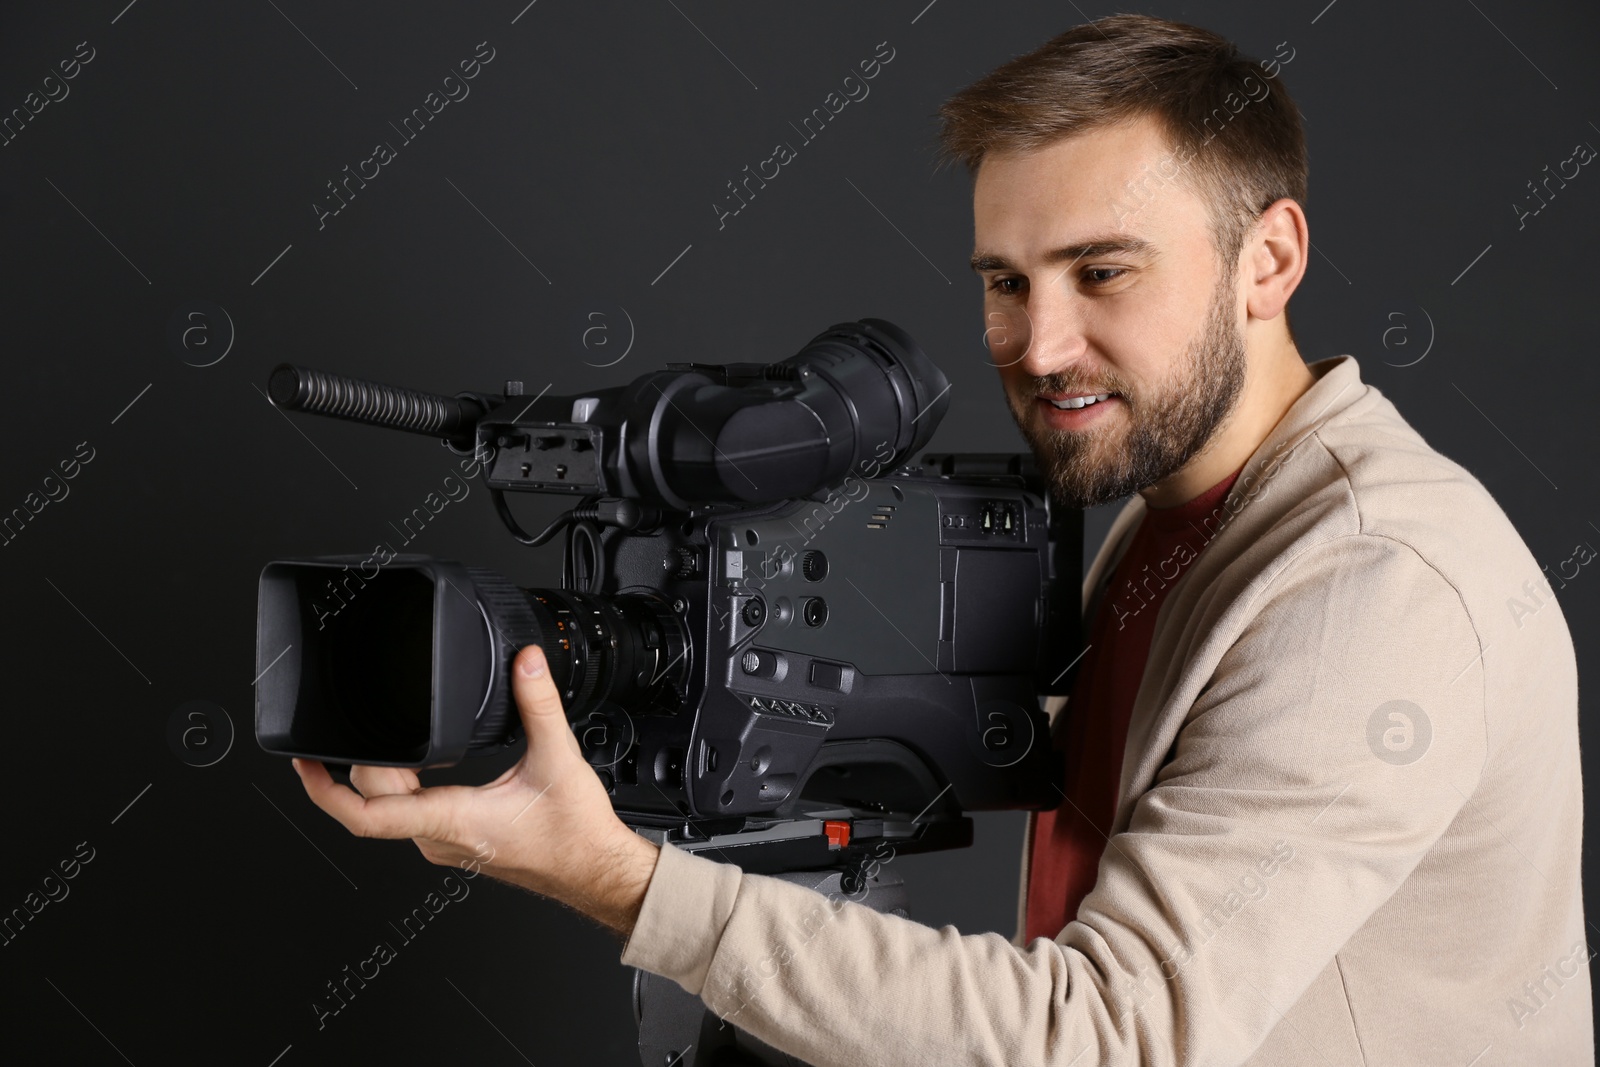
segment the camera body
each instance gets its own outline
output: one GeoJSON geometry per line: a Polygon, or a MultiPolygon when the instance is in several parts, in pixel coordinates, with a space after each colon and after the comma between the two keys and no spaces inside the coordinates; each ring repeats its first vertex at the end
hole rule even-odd
{"type": "Polygon", "coordinates": [[[683,680],[682,705],[673,708],[676,693],[619,721],[605,710],[576,727],[589,761],[608,771],[618,812],[722,818],[738,816],[794,817],[799,801],[867,813],[917,813],[937,801],[943,789],[953,810],[1047,807],[1059,798],[1049,789],[1047,724],[1038,706],[1036,668],[1048,634],[1046,591],[1051,588],[1048,514],[1037,495],[990,480],[957,481],[914,469],[880,478],[849,480],[825,501],[794,501],[707,517],[689,528],[615,540],[617,591],[649,592],[685,610],[692,670],[683,680]],[[619,742],[617,726],[638,738],[630,750],[619,742]]]}

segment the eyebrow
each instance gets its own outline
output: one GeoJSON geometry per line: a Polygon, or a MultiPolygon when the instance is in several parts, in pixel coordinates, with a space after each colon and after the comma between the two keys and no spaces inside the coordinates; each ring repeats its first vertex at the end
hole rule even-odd
{"type": "MultiPolygon", "coordinates": [[[[1044,256],[1045,263],[1074,262],[1080,259],[1120,253],[1145,258],[1155,258],[1156,247],[1146,239],[1124,234],[1106,234],[1091,237],[1083,241],[1049,251],[1044,256]]],[[[974,272],[1015,269],[1011,262],[999,254],[979,251],[971,256],[970,265],[974,272]]]]}

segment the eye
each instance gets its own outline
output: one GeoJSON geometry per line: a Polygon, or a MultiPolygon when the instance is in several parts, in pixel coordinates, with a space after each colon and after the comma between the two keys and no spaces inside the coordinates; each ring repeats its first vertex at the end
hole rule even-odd
{"type": "Polygon", "coordinates": [[[996,277],[989,282],[986,289],[1007,296],[1018,295],[1022,284],[1022,279],[1014,277],[996,277]]]}
{"type": "Polygon", "coordinates": [[[1102,286],[1107,285],[1128,272],[1124,268],[1088,268],[1083,273],[1084,280],[1092,286],[1102,286]],[[1109,276],[1107,277],[1095,277],[1097,276],[1109,276]]]}

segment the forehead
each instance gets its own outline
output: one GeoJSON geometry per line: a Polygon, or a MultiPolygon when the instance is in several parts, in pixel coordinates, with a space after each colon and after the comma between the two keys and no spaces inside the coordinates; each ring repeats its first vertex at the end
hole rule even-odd
{"type": "Polygon", "coordinates": [[[1188,254],[1197,242],[1209,249],[1206,207],[1177,169],[1178,158],[1154,117],[1141,118],[1064,137],[1044,147],[1024,152],[992,152],[985,155],[974,182],[974,223],[977,248],[1014,258],[1031,258],[1051,248],[1067,245],[1086,236],[1115,232],[1139,236],[1160,247],[1188,254]],[[1163,181],[1162,173],[1178,177],[1163,181]]]}

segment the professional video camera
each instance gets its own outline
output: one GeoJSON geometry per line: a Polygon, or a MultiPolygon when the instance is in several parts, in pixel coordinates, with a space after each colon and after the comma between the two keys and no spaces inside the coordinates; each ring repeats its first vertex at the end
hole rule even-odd
{"type": "Polygon", "coordinates": [[[327,556],[269,562],[260,576],[256,739],[267,752],[332,762],[427,767],[502,750],[519,739],[509,663],[530,642],[543,647],[580,745],[609,791],[619,818],[645,835],[762,872],[835,869],[846,892],[866,885],[862,856],[970,845],[972,810],[1054,807],[1061,795],[1039,694],[1066,692],[1078,651],[1082,513],[1054,506],[1027,454],[913,455],[925,446],[948,406],[948,381],[905,332],[879,319],[833,325],[789,359],[767,365],[675,363],[623,386],[572,396],[526,396],[514,380],[499,394],[432,395],[284,364],[272,371],[268,394],[276,406],[435,436],[480,471],[500,517],[518,542],[537,546],[565,533],[563,587],[523,589],[497,572],[417,555],[327,556]],[[512,491],[571,495],[577,503],[535,536],[525,532],[506,502],[512,491]]]}

